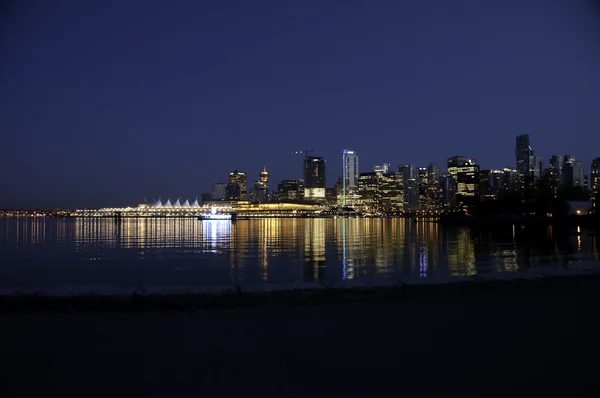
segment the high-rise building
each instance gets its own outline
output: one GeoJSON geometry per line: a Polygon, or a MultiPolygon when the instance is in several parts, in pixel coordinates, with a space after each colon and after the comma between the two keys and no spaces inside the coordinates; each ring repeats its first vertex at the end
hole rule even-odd
{"type": "Polygon", "coordinates": [[[246,176],[244,172],[235,169],[229,174],[229,178],[228,183],[226,187],[226,199],[232,201],[247,200],[247,189],[246,176]]]}
{"type": "Polygon", "coordinates": [[[381,206],[381,210],[385,212],[394,212],[403,210],[404,204],[403,176],[397,172],[395,173],[378,173],[379,177],[379,194],[381,206]]]}
{"type": "Polygon", "coordinates": [[[505,168],[501,171],[503,172],[502,189],[505,190],[514,190],[519,188],[519,171],[511,168],[505,168]]]}
{"type": "Polygon", "coordinates": [[[536,156],[534,150],[531,148],[530,143],[529,135],[525,134],[516,137],[516,146],[515,150],[517,170],[518,170],[522,189],[528,186],[532,186],[535,182],[541,178],[543,170],[543,161],[541,157],[536,156]]]}
{"type": "Polygon", "coordinates": [[[264,167],[262,172],[260,173],[259,178],[251,188],[250,193],[250,201],[253,203],[264,203],[268,201],[268,183],[269,173],[266,171],[266,167],[264,167]]]}
{"type": "Polygon", "coordinates": [[[504,172],[501,170],[480,170],[480,193],[482,200],[493,200],[497,199],[498,195],[503,188],[504,176],[504,172]]]}
{"type": "Polygon", "coordinates": [[[326,174],[325,159],[322,157],[306,157],[304,161],[304,200],[325,200],[326,174]]]}
{"type": "Polygon", "coordinates": [[[600,157],[599,157],[597,158],[596,158],[592,161],[590,177],[591,181],[591,188],[595,191],[600,191],[600,157]]]}
{"type": "Polygon", "coordinates": [[[580,161],[578,161],[573,157],[565,154],[564,159],[563,167],[564,179],[564,185],[567,187],[584,187],[585,181],[585,175],[583,167],[580,161]]]}
{"type": "Polygon", "coordinates": [[[212,200],[222,200],[226,199],[226,188],[227,184],[226,183],[218,182],[214,182],[213,185],[212,200]]]}
{"type": "Polygon", "coordinates": [[[448,159],[448,174],[454,181],[456,185],[456,193],[455,191],[457,206],[465,205],[469,198],[476,198],[479,194],[479,171],[480,173],[479,167],[474,160],[461,156],[456,156],[448,159]]]}
{"type": "Polygon", "coordinates": [[[343,168],[342,173],[342,204],[346,205],[348,195],[353,195],[356,191],[358,187],[359,170],[358,161],[358,157],[355,151],[344,149],[342,156],[342,164],[343,168]]]}
{"type": "Polygon", "coordinates": [[[404,209],[409,210],[417,210],[419,207],[419,196],[418,175],[418,171],[416,165],[410,164],[403,164],[405,165],[400,165],[398,170],[401,174],[403,178],[404,200],[404,209]]]}
{"type": "Polygon", "coordinates": [[[373,167],[373,171],[377,173],[383,174],[387,174],[389,173],[390,165],[391,164],[385,163],[377,165],[375,165],[373,167]]]}
{"type": "Polygon", "coordinates": [[[283,180],[278,182],[277,186],[277,190],[274,200],[282,202],[292,202],[300,200],[301,198],[299,186],[299,182],[296,180],[283,180]]]}
{"type": "Polygon", "coordinates": [[[260,178],[259,181],[267,185],[268,185],[269,174],[266,170],[266,166],[265,166],[260,174],[260,178]]]}
{"type": "Polygon", "coordinates": [[[428,169],[425,167],[419,167],[417,170],[417,175],[418,193],[419,197],[418,199],[419,205],[419,209],[423,210],[429,207],[427,192],[428,184],[428,169]]]}
{"type": "Polygon", "coordinates": [[[515,152],[517,169],[520,175],[524,176],[528,173],[529,167],[529,157],[532,150],[530,144],[529,134],[524,134],[516,137],[516,145],[515,152]]]}
{"type": "Polygon", "coordinates": [[[367,211],[386,212],[395,212],[403,209],[403,177],[401,173],[388,173],[384,174],[379,172],[360,173],[359,177],[359,183],[358,187],[359,203],[366,207],[367,211]]]}
{"type": "Polygon", "coordinates": [[[371,210],[379,210],[380,205],[379,178],[379,174],[375,172],[368,172],[364,173],[360,173],[358,183],[358,193],[360,197],[360,204],[371,210]]]}
{"type": "Polygon", "coordinates": [[[548,177],[550,181],[551,187],[556,195],[558,190],[564,183],[564,172],[563,168],[564,160],[564,155],[553,155],[549,162],[548,173],[548,177]]]}
{"type": "Polygon", "coordinates": [[[590,177],[591,178],[592,200],[593,198],[592,207],[593,214],[597,214],[597,205],[600,198],[600,156],[592,161],[590,177]]]}
{"type": "Polygon", "coordinates": [[[427,169],[427,205],[429,210],[436,210],[442,207],[443,199],[443,191],[441,188],[440,183],[442,174],[440,169],[435,163],[430,163],[427,169]]]}

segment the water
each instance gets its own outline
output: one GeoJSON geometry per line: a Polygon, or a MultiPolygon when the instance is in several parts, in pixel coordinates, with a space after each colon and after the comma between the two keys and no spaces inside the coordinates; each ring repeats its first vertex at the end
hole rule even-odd
{"type": "Polygon", "coordinates": [[[431,222],[416,222],[406,219],[265,219],[230,221],[199,221],[194,219],[144,218],[123,220],[119,223],[111,219],[0,219],[0,288],[41,288],[59,286],[88,286],[109,285],[127,287],[158,286],[198,286],[232,284],[251,285],[265,283],[323,282],[334,285],[345,280],[371,281],[385,279],[426,278],[436,279],[536,269],[571,269],[598,267],[598,239],[587,230],[576,227],[558,229],[548,226],[522,228],[511,225],[488,228],[460,226],[444,226],[431,222]]]}

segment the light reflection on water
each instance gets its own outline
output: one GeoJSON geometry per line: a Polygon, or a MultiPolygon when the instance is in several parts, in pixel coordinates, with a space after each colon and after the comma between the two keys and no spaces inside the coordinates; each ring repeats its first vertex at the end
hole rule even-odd
{"type": "Polygon", "coordinates": [[[583,228],[524,227],[510,225],[492,228],[441,225],[436,223],[403,219],[265,219],[230,221],[198,221],[194,219],[154,218],[137,218],[116,222],[111,219],[0,219],[0,286],[45,286],[58,284],[165,285],[204,285],[232,283],[287,282],[317,281],[331,283],[346,279],[399,278],[413,277],[430,278],[444,278],[495,272],[508,272],[540,267],[573,268],[598,264],[598,238],[583,228]]]}

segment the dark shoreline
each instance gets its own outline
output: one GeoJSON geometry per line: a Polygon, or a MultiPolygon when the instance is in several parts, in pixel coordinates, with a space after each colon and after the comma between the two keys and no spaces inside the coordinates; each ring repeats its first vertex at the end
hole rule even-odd
{"type": "Polygon", "coordinates": [[[533,296],[546,293],[559,294],[567,294],[574,291],[600,289],[600,271],[590,271],[570,274],[545,275],[530,277],[508,277],[501,279],[491,279],[474,277],[442,282],[394,282],[381,285],[363,285],[340,287],[331,287],[315,284],[304,287],[282,287],[258,289],[245,289],[234,286],[228,289],[199,291],[134,292],[130,294],[70,293],[61,294],[23,293],[0,294],[0,313],[63,313],[96,312],[162,312],[166,311],[191,312],[203,310],[238,309],[262,306],[308,306],[329,303],[360,302],[397,300],[460,299],[474,299],[490,297],[512,297],[533,296]]]}

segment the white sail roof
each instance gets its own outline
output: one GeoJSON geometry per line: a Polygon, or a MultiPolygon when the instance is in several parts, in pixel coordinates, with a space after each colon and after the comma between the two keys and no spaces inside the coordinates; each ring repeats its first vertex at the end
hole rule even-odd
{"type": "Polygon", "coordinates": [[[173,205],[173,207],[181,207],[180,201],[178,197],[176,201],[173,205]]]}
{"type": "Polygon", "coordinates": [[[170,201],[170,197],[165,204],[162,206],[167,207],[172,207],[172,205],[170,201]]]}
{"type": "Polygon", "coordinates": [[[198,202],[198,198],[196,197],[195,201],[192,203],[191,207],[200,207],[198,202]]]}
{"type": "Polygon", "coordinates": [[[156,200],[155,204],[154,202],[152,206],[155,207],[162,207],[163,205],[161,201],[161,200],[160,196],[157,202],[156,200]]]}
{"type": "Polygon", "coordinates": [[[186,200],[183,204],[182,207],[189,208],[190,206],[189,200],[187,198],[186,200]]]}

